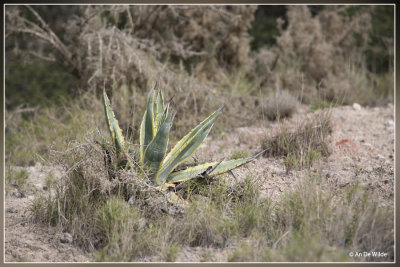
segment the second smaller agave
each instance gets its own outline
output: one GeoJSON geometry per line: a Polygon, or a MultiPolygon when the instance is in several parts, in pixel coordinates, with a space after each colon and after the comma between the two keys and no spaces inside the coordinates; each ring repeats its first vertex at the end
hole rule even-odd
{"type": "MultiPolygon", "coordinates": [[[[222,107],[210,115],[185,136],[167,153],[169,134],[174,116],[169,109],[169,104],[165,105],[162,92],[159,88],[157,84],[155,89],[150,94],[146,110],[143,117],[140,129],[140,157],[139,164],[143,167],[149,167],[151,171],[150,178],[155,185],[163,187],[169,187],[203,175],[213,176],[227,172],[253,160],[257,155],[250,157],[224,161],[215,161],[182,168],[183,164],[195,153],[207,136],[215,122],[222,112],[222,107]],[[175,169],[183,169],[178,171],[175,169]]],[[[123,154],[124,158],[128,158],[128,164],[133,165],[131,157],[120,128],[110,105],[110,102],[104,89],[103,90],[103,97],[106,119],[109,130],[118,155],[123,154]]]]}

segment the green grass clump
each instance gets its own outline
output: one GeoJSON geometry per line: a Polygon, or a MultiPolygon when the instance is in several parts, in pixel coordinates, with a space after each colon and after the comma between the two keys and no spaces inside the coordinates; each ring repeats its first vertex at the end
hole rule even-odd
{"type": "Polygon", "coordinates": [[[181,229],[179,231],[181,238],[181,242],[190,246],[203,246],[224,247],[228,244],[230,240],[237,232],[238,225],[237,222],[231,219],[227,210],[222,209],[209,200],[199,198],[192,201],[190,205],[186,209],[184,218],[182,221],[181,229]]]}
{"type": "Polygon", "coordinates": [[[15,262],[29,262],[29,260],[24,256],[19,256],[21,255],[17,256],[15,259],[15,262]]]}
{"type": "Polygon", "coordinates": [[[173,243],[172,245],[165,248],[163,252],[164,256],[166,262],[175,262],[177,258],[179,255],[180,251],[180,247],[177,243],[173,243]]]}
{"type": "Polygon", "coordinates": [[[120,199],[112,195],[96,212],[96,227],[99,233],[101,233],[105,242],[113,241],[120,238],[119,234],[121,232],[121,228],[128,221],[130,217],[135,215],[135,210],[128,208],[126,201],[120,199]]]}
{"type": "Polygon", "coordinates": [[[143,229],[143,216],[136,206],[131,206],[124,200],[114,195],[113,195],[95,211],[95,227],[100,243],[97,245],[101,248],[95,256],[95,261],[131,261],[133,256],[141,255],[143,252],[150,253],[150,249],[149,244],[153,244],[152,239],[154,238],[151,232],[147,229],[143,229]],[[146,234],[150,241],[146,240],[146,234]]]}
{"type": "Polygon", "coordinates": [[[244,240],[239,243],[237,248],[234,249],[233,252],[229,253],[227,257],[227,261],[230,262],[253,262],[255,261],[264,262],[268,260],[264,260],[263,251],[262,249],[257,249],[257,248],[252,240],[244,240]]]}
{"type": "Polygon", "coordinates": [[[57,198],[52,197],[50,193],[46,196],[42,195],[37,197],[33,200],[29,209],[34,215],[35,220],[38,222],[46,223],[47,224],[53,226],[57,225],[60,221],[60,216],[57,204],[57,198]]]}
{"type": "Polygon", "coordinates": [[[244,150],[236,150],[232,152],[230,157],[231,159],[235,159],[244,158],[249,156],[248,151],[244,150]]]}
{"type": "Polygon", "coordinates": [[[315,110],[329,108],[333,106],[332,104],[324,101],[318,101],[311,105],[310,110],[312,112],[317,111],[315,110]]]}
{"type": "Polygon", "coordinates": [[[45,186],[46,190],[50,190],[56,183],[56,179],[53,174],[54,173],[49,173],[46,178],[45,181],[45,186]]]}

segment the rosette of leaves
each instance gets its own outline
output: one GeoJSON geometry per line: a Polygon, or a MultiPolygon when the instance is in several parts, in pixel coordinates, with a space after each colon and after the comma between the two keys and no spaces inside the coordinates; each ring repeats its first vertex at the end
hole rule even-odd
{"type": "MultiPolygon", "coordinates": [[[[184,164],[197,150],[206,138],[215,122],[222,112],[222,107],[217,110],[206,118],[185,136],[167,153],[168,144],[170,131],[174,116],[169,108],[169,103],[165,105],[162,92],[157,85],[155,89],[151,91],[148,101],[146,110],[144,113],[140,129],[140,158],[137,163],[151,170],[150,177],[154,185],[164,187],[173,187],[178,184],[200,176],[213,176],[224,173],[249,162],[253,160],[257,155],[249,157],[225,161],[215,161],[196,165],[190,164],[186,165],[184,164]]],[[[106,92],[103,89],[103,96],[106,119],[109,131],[118,156],[121,156],[127,160],[127,164],[133,166],[132,150],[127,146],[116,118],[112,109],[106,92]]]]}

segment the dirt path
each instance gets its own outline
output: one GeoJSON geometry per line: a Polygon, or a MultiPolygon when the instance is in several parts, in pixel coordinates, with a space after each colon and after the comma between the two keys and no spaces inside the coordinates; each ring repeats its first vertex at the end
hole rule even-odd
{"type": "MultiPolygon", "coordinates": [[[[331,109],[331,117],[333,130],[329,143],[331,154],[310,170],[323,174],[327,181],[338,187],[344,187],[356,180],[371,188],[371,193],[377,196],[382,204],[393,208],[394,180],[394,108],[392,104],[385,107],[357,109],[351,106],[336,107],[331,109]]],[[[91,256],[84,253],[72,243],[67,233],[63,233],[60,229],[36,224],[31,221],[29,209],[31,201],[37,196],[44,193],[43,185],[48,173],[55,170],[46,166],[37,165],[28,168],[30,189],[24,197],[19,196],[15,189],[10,190],[5,199],[5,262],[19,261],[46,262],[83,262],[90,261],[91,256]]],[[[291,190],[298,180],[310,174],[309,170],[286,172],[282,159],[261,157],[245,167],[233,170],[236,178],[240,180],[250,173],[260,187],[263,195],[276,199],[284,192],[291,190]]],[[[263,127],[253,127],[239,128],[216,141],[208,139],[197,153],[199,157],[209,157],[220,158],[224,156],[229,157],[234,150],[246,150],[253,153],[261,150],[261,140],[267,135],[273,135],[278,132],[280,125],[276,122],[263,127]]],[[[177,261],[226,261],[227,249],[219,251],[209,251],[203,248],[182,248],[177,261]]],[[[301,106],[298,113],[286,121],[289,125],[296,125],[312,115],[308,106],[301,106]]]]}

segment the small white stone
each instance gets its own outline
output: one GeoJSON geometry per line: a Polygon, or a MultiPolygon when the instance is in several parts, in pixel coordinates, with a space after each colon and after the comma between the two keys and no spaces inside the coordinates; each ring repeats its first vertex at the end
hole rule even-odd
{"type": "Polygon", "coordinates": [[[381,160],[385,159],[385,157],[379,154],[377,156],[378,159],[383,159],[381,160]]]}
{"type": "Polygon", "coordinates": [[[356,103],[353,104],[353,109],[357,110],[361,110],[362,108],[360,104],[356,103]]]}
{"type": "Polygon", "coordinates": [[[387,126],[393,126],[394,125],[394,121],[393,120],[389,120],[385,122],[384,125],[387,126]]]}
{"type": "Polygon", "coordinates": [[[38,184],[34,184],[34,186],[38,189],[44,188],[43,187],[43,185],[39,183],[38,184]]]}

